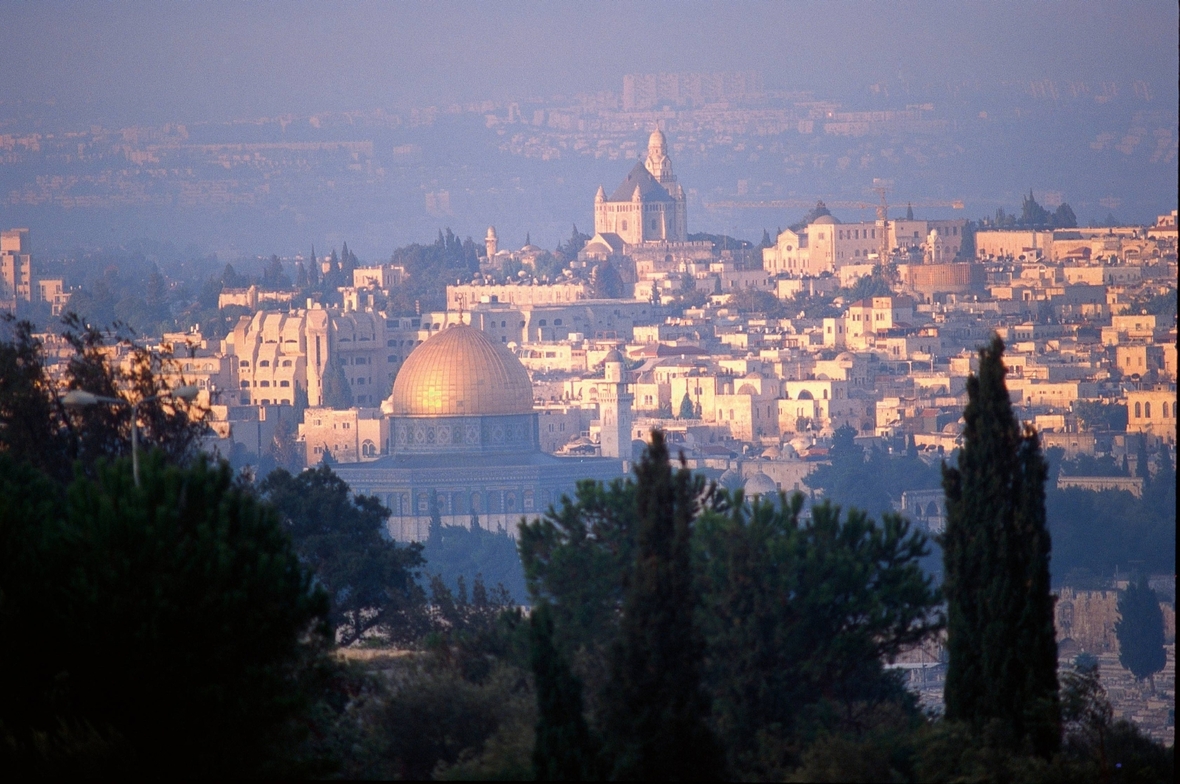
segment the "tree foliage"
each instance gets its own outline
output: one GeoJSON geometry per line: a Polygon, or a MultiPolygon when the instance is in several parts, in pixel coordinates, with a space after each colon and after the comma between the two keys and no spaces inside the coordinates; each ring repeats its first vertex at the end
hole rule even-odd
{"type": "Polygon", "coordinates": [[[393,293],[390,302],[391,314],[402,315],[411,315],[420,310],[445,309],[445,287],[459,280],[468,281],[479,269],[479,260],[475,244],[471,238],[462,241],[447,227],[445,235],[441,230],[436,241],[428,246],[416,243],[394,250],[389,263],[405,267],[408,278],[406,283],[393,293]]]}
{"type": "Polygon", "coordinates": [[[698,599],[692,566],[691,539],[705,485],[686,468],[673,471],[662,432],[653,430],[651,443],[636,470],[636,533],[635,560],[628,575],[620,628],[610,655],[610,682],[604,696],[603,731],[615,778],[651,780],[657,778],[716,778],[722,773],[722,753],[707,723],[710,702],[702,687],[704,644],[695,616],[698,599]]]}
{"type": "Polygon", "coordinates": [[[703,514],[697,538],[697,567],[703,600],[701,616],[707,641],[710,691],[714,694],[716,725],[723,734],[732,770],[756,768],[759,776],[769,776],[800,761],[792,756],[790,739],[804,722],[825,724],[825,714],[836,718],[826,723],[833,729],[859,722],[885,701],[905,702],[900,684],[883,667],[901,651],[931,636],[942,624],[936,609],[940,597],[917,562],[928,553],[926,538],[897,514],[886,514],[879,525],[857,509],[842,518],[840,508],[826,502],[813,508],[810,522],[802,521],[803,496],[745,501],[739,492],[725,508],[703,514]]]}
{"type": "Polygon", "coordinates": [[[59,399],[60,388],[48,375],[42,343],[33,335],[31,323],[6,321],[12,336],[0,342],[0,452],[6,452],[64,483],[72,478],[74,461],[80,461],[85,471],[92,473],[97,460],[126,454],[130,451],[132,403],[157,398],[138,406],[140,446],[145,449],[160,448],[172,462],[183,463],[195,457],[202,437],[208,432],[205,408],[168,396],[170,373],[180,386],[185,381],[169,351],[147,351],[120,334],[84,325],[75,314],[64,316],[61,335],[71,352],[64,373],[66,389],[80,389],[101,396],[124,400],[128,405],[101,404],[70,410],[59,399]],[[107,355],[113,345],[130,354],[124,368],[110,362],[107,355]]]}
{"type": "Polygon", "coordinates": [[[746,314],[758,313],[770,318],[781,318],[788,315],[783,302],[769,292],[758,289],[747,289],[740,290],[730,295],[727,303],[727,308],[746,314]]]}
{"type": "Polygon", "coordinates": [[[200,460],[185,468],[173,466],[158,449],[143,461],[141,487],[134,484],[128,459],[97,464],[94,479],[78,475],[64,496],[37,470],[0,454],[0,621],[7,644],[0,650],[3,685],[0,754],[8,758],[7,767],[57,775],[111,773],[150,775],[182,765],[185,775],[226,776],[282,771],[283,749],[307,700],[303,684],[326,636],[327,601],[293,551],[274,511],[234,480],[227,465],[200,460]],[[79,733],[90,733],[94,742],[75,745],[79,733]]]}
{"type": "Polygon", "coordinates": [[[533,759],[534,774],[538,781],[578,781],[594,779],[597,767],[597,750],[583,713],[582,685],[553,641],[553,619],[549,604],[543,603],[535,608],[530,619],[531,643],[531,662],[537,698],[538,712],[533,759]]]}
{"type": "Polygon", "coordinates": [[[443,583],[453,590],[457,588],[460,578],[471,584],[477,577],[492,586],[503,588],[515,603],[523,602],[527,595],[522,567],[515,540],[505,530],[493,531],[479,525],[478,517],[473,516],[470,528],[459,525],[443,525],[440,519],[437,525],[431,527],[422,552],[429,573],[442,579],[443,583]]]}
{"type": "Polygon", "coordinates": [[[1119,662],[1139,680],[1151,677],[1162,670],[1166,663],[1166,658],[1163,615],[1156,592],[1149,585],[1146,577],[1140,577],[1120,593],[1118,604],[1119,619],[1114,627],[1119,644],[1119,662]]]}
{"type": "Polygon", "coordinates": [[[322,401],[324,407],[341,410],[350,408],[355,404],[349,381],[342,364],[338,361],[330,361],[322,378],[322,401]]]}
{"type": "Polygon", "coordinates": [[[564,243],[559,244],[555,250],[558,257],[565,263],[576,260],[579,252],[583,249],[588,241],[592,238],[591,235],[580,233],[575,224],[572,228],[572,232],[570,238],[564,243]]]}
{"type": "Polygon", "coordinates": [[[420,544],[399,546],[383,534],[389,511],[374,496],[352,495],[347,484],[326,465],[293,476],[284,469],[273,470],[259,486],[264,496],[277,509],[301,559],[312,569],[331,601],[330,621],[341,644],[350,645],[375,632],[400,644],[415,640],[426,630],[423,609],[425,598],[417,583],[418,571],[424,564],[420,544]]]}
{"type": "Polygon", "coordinates": [[[947,718],[973,723],[977,728],[997,719],[1011,734],[1009,743],[1018,747],[1027,742],[1046,758],[1056,750],[1060,737],[1053,608],[1049,575],[1050,541],[1046,523],[1044,486],[1047,470],[1035,431],[1019,428],[1004,381],[1003,342],[996,336],[980,353],[979,374],[968,377],[963,449],[959,453],[957,466],[942,469],[948,520],[942,541],[945,567],[944,589],[948,602],[948,664],[945,693],[947,718]]]}

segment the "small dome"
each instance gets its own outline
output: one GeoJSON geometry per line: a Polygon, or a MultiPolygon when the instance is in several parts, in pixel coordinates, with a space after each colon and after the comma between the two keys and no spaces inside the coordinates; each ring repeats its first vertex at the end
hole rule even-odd
{"type": "Polygon", "coordinates": [[[753,385],[749,384],[743,384],[738,390],[738,394],[745,395],[758,395],[757,389],[753,385]]]}
{"type": "Polygon", "coordinates": [[[657,128],[650,135],[648,145],[649,149],[666,149],[667,144],[665,135],[661,130],[657,128]]]}
{"type": "Polygon", "coordinates": [[[485,239],[490,240],[497,240],[497,235],[494,226],[489,226],[487,232],[485,239]]]}
{"type": "Polygon", "coordinates": [[[532,382],[522,363],[503,345],[493,342],[482,330],[466,325],[455,324],[443,329],[412,351],[396,377],[389,407],[395,416],[468,416],[524,414],[533,412],[532,382]]]}
{"type": "Polygon", "coordinates": [[[840,224],[841,222],[832,215],[823,215],[813,221],[813,225],[829,225],[840,224]]]}
{"type": "Polygon", "coordinates": [[[718,481],[719,485],[728,489],[734,490],[742,487],[743,483],[743,479],[740,471],[736,467],[732,467],[723,472],[718,481]]]}
{"type": "Polygon", "coordinates": [[[604,358],[604,363],[623,363],[624,361],[623,357],[617,349],[611,349],[604,358]]]}
{"type": "Polygon", "coordinates": [[[778,489],[776,483],[760,471],[748,478],[744,485],[745,494],[749,496],[756,495],[771,495],[777,493],[778,489]]]}
{"type": "Polygon", "coordinates": [[[782,457],[782,452],[780,448],[773,445],[763,450],[762,455],[763,458],[774,460],[782,457]]]}

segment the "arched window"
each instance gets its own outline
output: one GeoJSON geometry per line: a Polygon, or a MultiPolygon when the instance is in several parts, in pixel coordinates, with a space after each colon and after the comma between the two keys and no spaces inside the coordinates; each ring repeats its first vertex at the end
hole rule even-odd
{"type": "Polygon", "coordinates": [[[282,387],[289,387],[291,383],[287,380],[283,380],[279,382],[279,386],[282,387]]]}
{"type": "Polygon", "coordinates": [[[1144,403],[1144,418],[1151,418],[1151,405],[1149,401],[1144,403]]]}
{"type": "Polygon", "coordinates": [[[270,364],[268,360],[262,360],[258,362],[259,367],[269,367],[270,364]]]}
{"type": "Polygon", "coordinates": [[[1134,406],[1134,415],[1137,419],[1142,417],[1141,404],[1137,401],[1134,406]]]}
{"type": "Polygon", "coordinates": [[[377,453],[376,447],[372,441],[366,439],[362,444],[362,456],[367,457],[374,457],[377,453]]]}

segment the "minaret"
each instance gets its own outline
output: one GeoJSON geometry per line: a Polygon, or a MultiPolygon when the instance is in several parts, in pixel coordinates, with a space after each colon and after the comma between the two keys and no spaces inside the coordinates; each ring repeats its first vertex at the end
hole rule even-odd
{"type": "Polygon", "coordinates": [[[489,226],[485,238],[485,245],[487,256],[487,263],[493,263],[496,254],[498,249],[498,238],[494,226],[489,226]]]}
{"type": "Polygon", "coordinates": [[[627,460],[631,460],[631,432],[632,418],[631,407],[633,399],[623,374],[623,358],[617,350],[613,350],[605,357],[605,382],[599,391],[600,447],[602,456],[627,460]]]}

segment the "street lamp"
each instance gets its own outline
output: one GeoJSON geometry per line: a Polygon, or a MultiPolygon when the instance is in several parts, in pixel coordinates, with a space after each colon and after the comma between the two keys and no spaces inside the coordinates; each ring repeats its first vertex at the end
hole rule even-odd
{"type": "Polygon", "coordinates": [[[136,488],[140,487],[140,480],[138,450],[138,407],[142,404],[154,401],[164,397],[174,397],[189,402],[196,398],[199,392],[198,386],[186,385],[162,394],[145,398],[133,404],[121,398],[101,396],[81,390],[70,390],[60,398],[64,405],[71,408],[83,408],[102,403],[117,405],[126,405],[131,407],[133,476],[136,488]]]}

